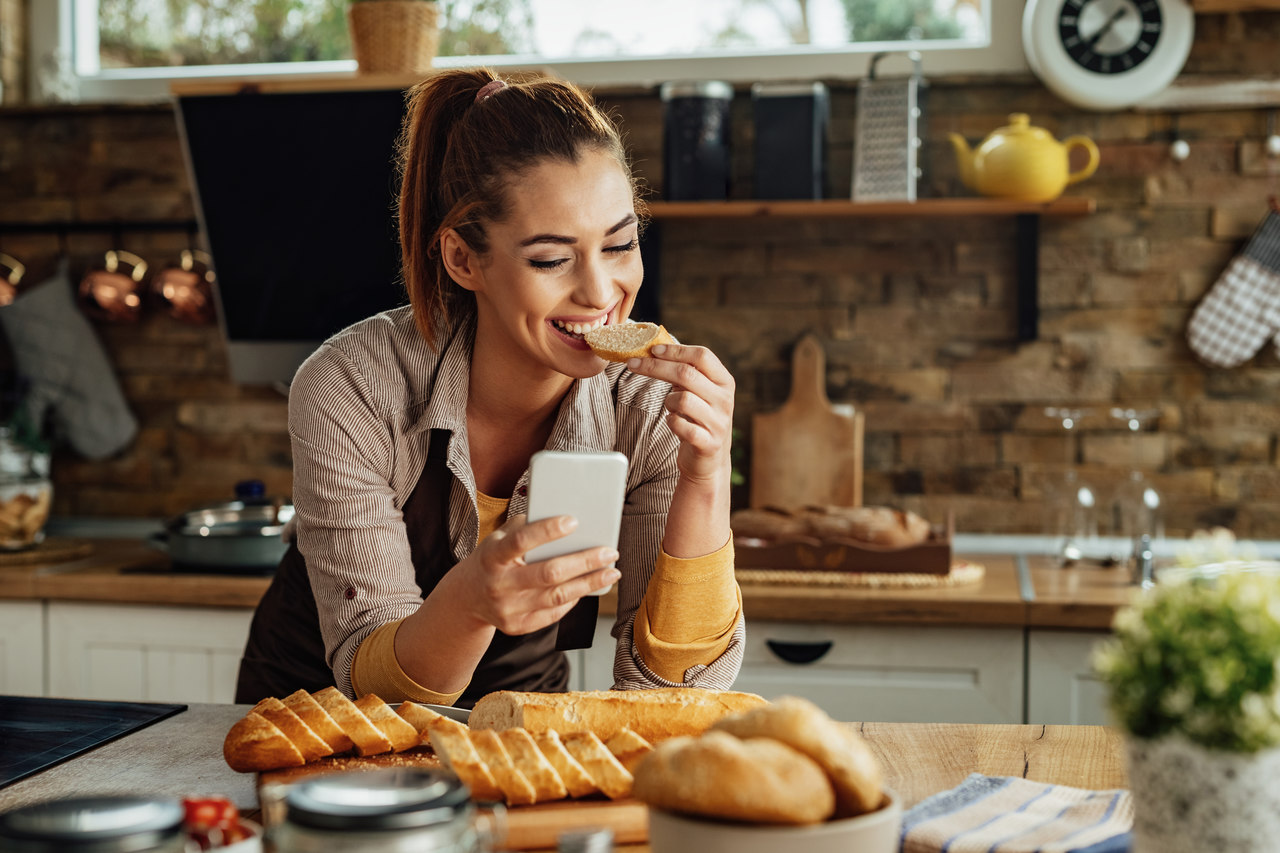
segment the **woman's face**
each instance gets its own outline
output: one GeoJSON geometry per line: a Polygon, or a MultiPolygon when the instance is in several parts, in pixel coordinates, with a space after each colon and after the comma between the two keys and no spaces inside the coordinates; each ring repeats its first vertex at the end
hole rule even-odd
{"type": "Polygon", "coordinates": [[[517,360],[514,364],[534,363],[568,376],[582,378],[598,374],[605,364],[585,344],[580,333],[601,324],[621,323],[628,317],[643,277],[632,189],[627,176],[615,158],[605,151],[584,151],[576,164],[550,159],[519,175],[508,187],[509,214],[503,222],[486,224],[491,250],[480,262],[474,285],[478,311],[478,350],[517,360]]]}

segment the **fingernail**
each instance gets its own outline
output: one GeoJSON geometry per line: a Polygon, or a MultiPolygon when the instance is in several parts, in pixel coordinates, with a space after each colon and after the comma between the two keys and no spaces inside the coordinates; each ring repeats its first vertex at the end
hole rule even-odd
{"type": "Polygon", "coordinates": [[[572,516],[561,516],[560,529],[566,532],[571,531],[578,526],[578,520],[572,516]]]}
{"type": "Polygon", "coordinates": [[[621,577],[621,573],[615,569],[612,569],[606,572],[605,577],[607,583],[612,584],[618,582],[621,577]]]}
{"type": "Polygon", "coordinates": [[[627,362],[628,369],[635,371],[639,366],[641,360],[638,358],[630,358],[627,362]]]}
{"type": "Polygon", "coordinates": [[[665,354],[667,348],[666,345],[660,345],[662,344],[651,347],[649,351],[652,355],[661,355],[665,354]]]}
{"type": "Polygon", "coordinates": [[[615,550],[605,550],[601,555],[604,562],[611,563],[616,562],[619,558],[619,552],[615,550]]]}

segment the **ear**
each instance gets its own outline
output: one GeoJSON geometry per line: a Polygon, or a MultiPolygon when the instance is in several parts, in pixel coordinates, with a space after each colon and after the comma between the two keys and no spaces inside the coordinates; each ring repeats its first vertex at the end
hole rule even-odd
{"type": "Polygon", "coordinates": [[[482,280],[478,255],[454,229],[449,229],[442,235],[440,248],[442,261],[448,274],[460,287],[473,292],[480,290],[482,280]]]}

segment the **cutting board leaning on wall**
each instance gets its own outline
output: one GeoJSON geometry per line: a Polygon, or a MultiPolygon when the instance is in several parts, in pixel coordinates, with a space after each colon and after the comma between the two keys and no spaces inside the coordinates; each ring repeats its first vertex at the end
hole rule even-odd
{"type": "Polygon", "coordinates": [[[832,405],[825,390],[825,354],[815,335],[809,334],[798,342],[793,353],[791,394],[778,411],[754,415],[753,424],[750,502],[752,507],[772,506],[790,510],[809,505],[861,506],[862,500],[863,442],[863,415],[850,405],[832,405]]]}

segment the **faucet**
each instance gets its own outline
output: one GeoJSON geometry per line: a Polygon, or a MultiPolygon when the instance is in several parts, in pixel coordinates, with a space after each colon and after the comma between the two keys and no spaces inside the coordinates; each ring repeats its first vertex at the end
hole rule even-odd
{"type": "Polygon", "coordinates": [[[1139,585],[1145,590],[1155,587],[1154,564],[1154,554],[1150,535],[1144,534],[1135,541],[1131,562],[1132,568],[1132,583],[1139,585]]]}

